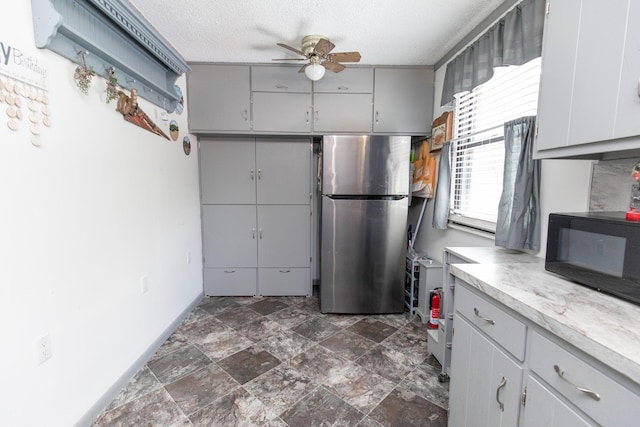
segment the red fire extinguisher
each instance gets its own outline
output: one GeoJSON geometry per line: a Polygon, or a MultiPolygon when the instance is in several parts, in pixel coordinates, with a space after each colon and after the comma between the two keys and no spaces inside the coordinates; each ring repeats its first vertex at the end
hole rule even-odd
{"type": "Polygon", "coordinates": [[[440,312],[440,307],[441,299],[439,290],[435,290],[431,293],[430,306],[430,316],[429,320],[428,327],[432,329],[437,329],[439,320],[440,312]]]}

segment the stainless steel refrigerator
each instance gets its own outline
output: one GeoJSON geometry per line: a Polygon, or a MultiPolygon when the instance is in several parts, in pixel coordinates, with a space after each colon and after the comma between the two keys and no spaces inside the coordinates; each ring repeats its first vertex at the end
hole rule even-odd
{"type": "Polygon", "coordinates": [[[322,313],[372,314],[377,313],[398,313],[404,310],[404,287],[409,179],[410,149],[411,142],[409,136],[357,136],[337,135],[323,137],[322,148],[322,178],[321,183],[322,199],[320,301],[322,313]]]}

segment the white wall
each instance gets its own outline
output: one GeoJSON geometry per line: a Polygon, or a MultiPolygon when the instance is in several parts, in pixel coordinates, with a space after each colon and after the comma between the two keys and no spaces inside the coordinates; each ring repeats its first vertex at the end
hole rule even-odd
{"type": "MultiPolygon", "coordinates": [[[[187,128],[187,114],[169,116],[179,122],[181,130],[178,142],[169,141],[124,121],[113,104],[104,103],[104,79],[94,78],[88,97],[77,90],[73,77],[75,64],[34,45],[30,2],[16,2],[3,14],[0,41],[34,56],[48,69],[53,127],[43,129],[40,147],[31,146],[27,105],[22,106],[23,117],[18,133],[7,128],[6,104],[0,103],[0,337],[1,424],[9,426],[70,426],[82,419],[105,393],[202,293],[202,275],[197,140],[191,135],[192,153],[186,157],[181,144],[187,128]],[[45,333],[51,336],[53,358],[36,367],[34,341],[45,333]],[[149,292],[141,294],[141,276],[148,276],[149,292]]],[[[168,123],[158,119],[159,109],[143,100],[140,107],[168,133],[168,123]]],[[[185,94],[184,77],[179,82],[185,94]]]]}
{"type": "MultiPolygon", "coordinates": [[[[536,254],[544,258],[545,252],[548,214],[551,212],[584,211],[588,210],[591,179],[592,161],[586,160],[542,160],[541,196],[542,223],[541,234],[541,250],[536,254]]],[[[450,246],[494,246],[493,238],[472,233],[458,229],[436,230],[431,227],[434,203],[431,199],[427,206],[419,234],[413,247],[420,253],[426,254],[437,260],[441,260],[444,248],[450,246]]],[[[446,64],[436,70],[435,77],[434,118],[440,116],[445,110],[440,107],[440,101],[446,67],[446,64]]],[[[410,213],[410,223],[415,224],[419,215],[419,200],[415,198],[410,213]]]]}

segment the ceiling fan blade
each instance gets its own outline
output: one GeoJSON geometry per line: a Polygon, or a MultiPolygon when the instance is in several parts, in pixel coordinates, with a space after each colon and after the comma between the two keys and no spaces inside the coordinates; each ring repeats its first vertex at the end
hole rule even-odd
{"type": "Polygon", "coordinates": [[[307,56],[301,50],[297,49],[282,43],[277,43],[278,46],[282,47],[298,54],[303,56],[307,56]]]}
{"type": "Polygon", "coordinates": [[[301,73],[305,71],[305,69],[311,64],[305,64],[304,66],[300,68],[298,72],[301,73]]]}
{"type": "Polygon", "coordinates": [[[346,67],[343,65],[338,63],[332,62],[324,62],[322,65],[327,69],[333,72],[337,73],[344,70],[346,67]]]}
{"type": "Polygon", "coordinates": [[[272,61],[305,61],[308,59],[306,58],[281,58],[277,59],[272,59],[272,61]]]}
{"type": "Polygon", "coordinates": [[[315,52],[321,56],[324,56],[328,54],[335,46],[333,43],[328,40],[324,39],[320,39],[317,43],[314,49],[315,52]]]}
{"type": "Polygon", "coordinates": [[[334,53],[329,55],[329,60],[335,62],[359,62],[361,58],[360,52],[340,52],[338,53],[334,53]]]}

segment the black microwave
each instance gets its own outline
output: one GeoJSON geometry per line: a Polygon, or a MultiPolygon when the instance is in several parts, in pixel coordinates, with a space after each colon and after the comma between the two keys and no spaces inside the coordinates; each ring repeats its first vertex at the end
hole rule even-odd
{"type": "Polygon", "coordinates": [[[549,215],[548,234],[545,262],[545,269],[578,283],[636,304],[640,304],[640,222],[625,221],[625,212],[591,212],[587,213],[553,213],[549,215]]]}

